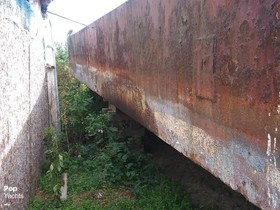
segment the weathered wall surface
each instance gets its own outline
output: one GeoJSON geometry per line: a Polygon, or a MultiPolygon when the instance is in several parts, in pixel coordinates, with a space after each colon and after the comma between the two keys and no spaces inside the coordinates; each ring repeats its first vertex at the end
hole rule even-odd
{"type": "Polygon", "coordinates": [[[240,192],[253,203],[264,209],[280,209],[279,121],[280,105],[280,79],[279,75],[280,49],[280,0],[241,0],[237,1],[227,0],[131,0],[115,10],[69,38],[70,63],[74,75],[97,93],[142,124],[186,156],[212,173],[234,189],[240,192]]]}
{"type": "Polygon", "coordinates": [[[42,155],[42,137],[41,132],[43,128],[49,126],[48,111],[48,106],[45,61],[43,35],[44,25],[39,1],[13,0],[0,1],[0,209],[25,209],[29,198],[34,191],[40,167],[40,163],[42,155]]]}

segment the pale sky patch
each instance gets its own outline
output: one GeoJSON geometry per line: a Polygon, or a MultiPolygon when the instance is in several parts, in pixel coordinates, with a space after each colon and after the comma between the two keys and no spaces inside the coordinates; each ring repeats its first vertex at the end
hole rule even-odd
{"type": "MultiPolygon", "coordinates": [[[[74,20],[81,23],[88,25],[111,11],[128,0],[55,0],[48,6],[48,11],[61,15],[74,20]]],[[[81,29],[86,26],[77,24],[55,16],[50,14],[48,16],[52,23],[53,33],[53,37],[55,42],[65,42],[67,37],[67,33],[72,29],[75,33],[81,29]]]]}

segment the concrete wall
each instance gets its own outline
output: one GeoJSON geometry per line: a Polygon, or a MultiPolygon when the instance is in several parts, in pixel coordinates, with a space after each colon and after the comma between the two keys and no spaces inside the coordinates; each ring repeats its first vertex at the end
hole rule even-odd
{"type": "Polygon", "coordinates": [[[43,128],[49,126],[49,119],[48,98],[45,63],[44,34],[45,21],[43,19],[39,0],[1,0],[0,3],[0,209],[25,209],[29,199],[34,191],[40,167],[40,163],[42,155],[42,137],[41,132],[43,128]]]}
{"type": "Polygon", "coordinates": [[[212,173],[235,190],[241,193],[251,202],[264,209],[280,210],[280,152],[279,148],[280,98],[280,34],[279,30],[280,20],[280,0],[241,0],[237,1],[227,0],[131,0],[69,38],[70,61],[73,74],[81,81],[108,101],[146,127],[186,156],[212,173]]]}

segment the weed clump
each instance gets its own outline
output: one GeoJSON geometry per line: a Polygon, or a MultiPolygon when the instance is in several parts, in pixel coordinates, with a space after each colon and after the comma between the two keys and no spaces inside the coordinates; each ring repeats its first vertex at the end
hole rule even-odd
{"type": "Polygon", "coordinates": [[[46,209],[106,209],[110,210],[115,209],[151,209],[168,210],[173,209],[180,210],[189,210],[194,209],[190,204],[183,190],[175,183],[171,181],[160,173],[147,157],[144,153],[142,149],[134,145],[136,140],[132,137],[125,137],[121,135],[124,125],[118,124],[112,124],[114,114],[100,112],[102,108],[106,105],[99,96],[93,93],[84,85],[75,80],[69,73],[68,60],[68,56],[65,48],[59,47],[56,55],[59,84],[60,110],[61,116],[62,132],[58,133],[52,129],[47,128],[44,133],[46,146],[45,155],[45,162],[39,182],[39,188],[34,198],[29,206],[29,210],[46,209]],[[58,197],[60,186],[60,177],[63,171],[68,173],[68,199],[62,202],[58,197]]]}

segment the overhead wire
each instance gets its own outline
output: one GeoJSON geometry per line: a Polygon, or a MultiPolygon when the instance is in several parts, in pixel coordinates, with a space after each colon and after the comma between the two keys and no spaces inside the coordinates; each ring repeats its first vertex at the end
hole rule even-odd
{"type": "Polygon", "coordinates": [[[49,11],[46,12],[53,15],[54,15],[67,20],[81,25],[86,26],[88,26],[86,24],[82,23],[79,22],[69,18],[63,16],[53,12],[49,11]]]}

